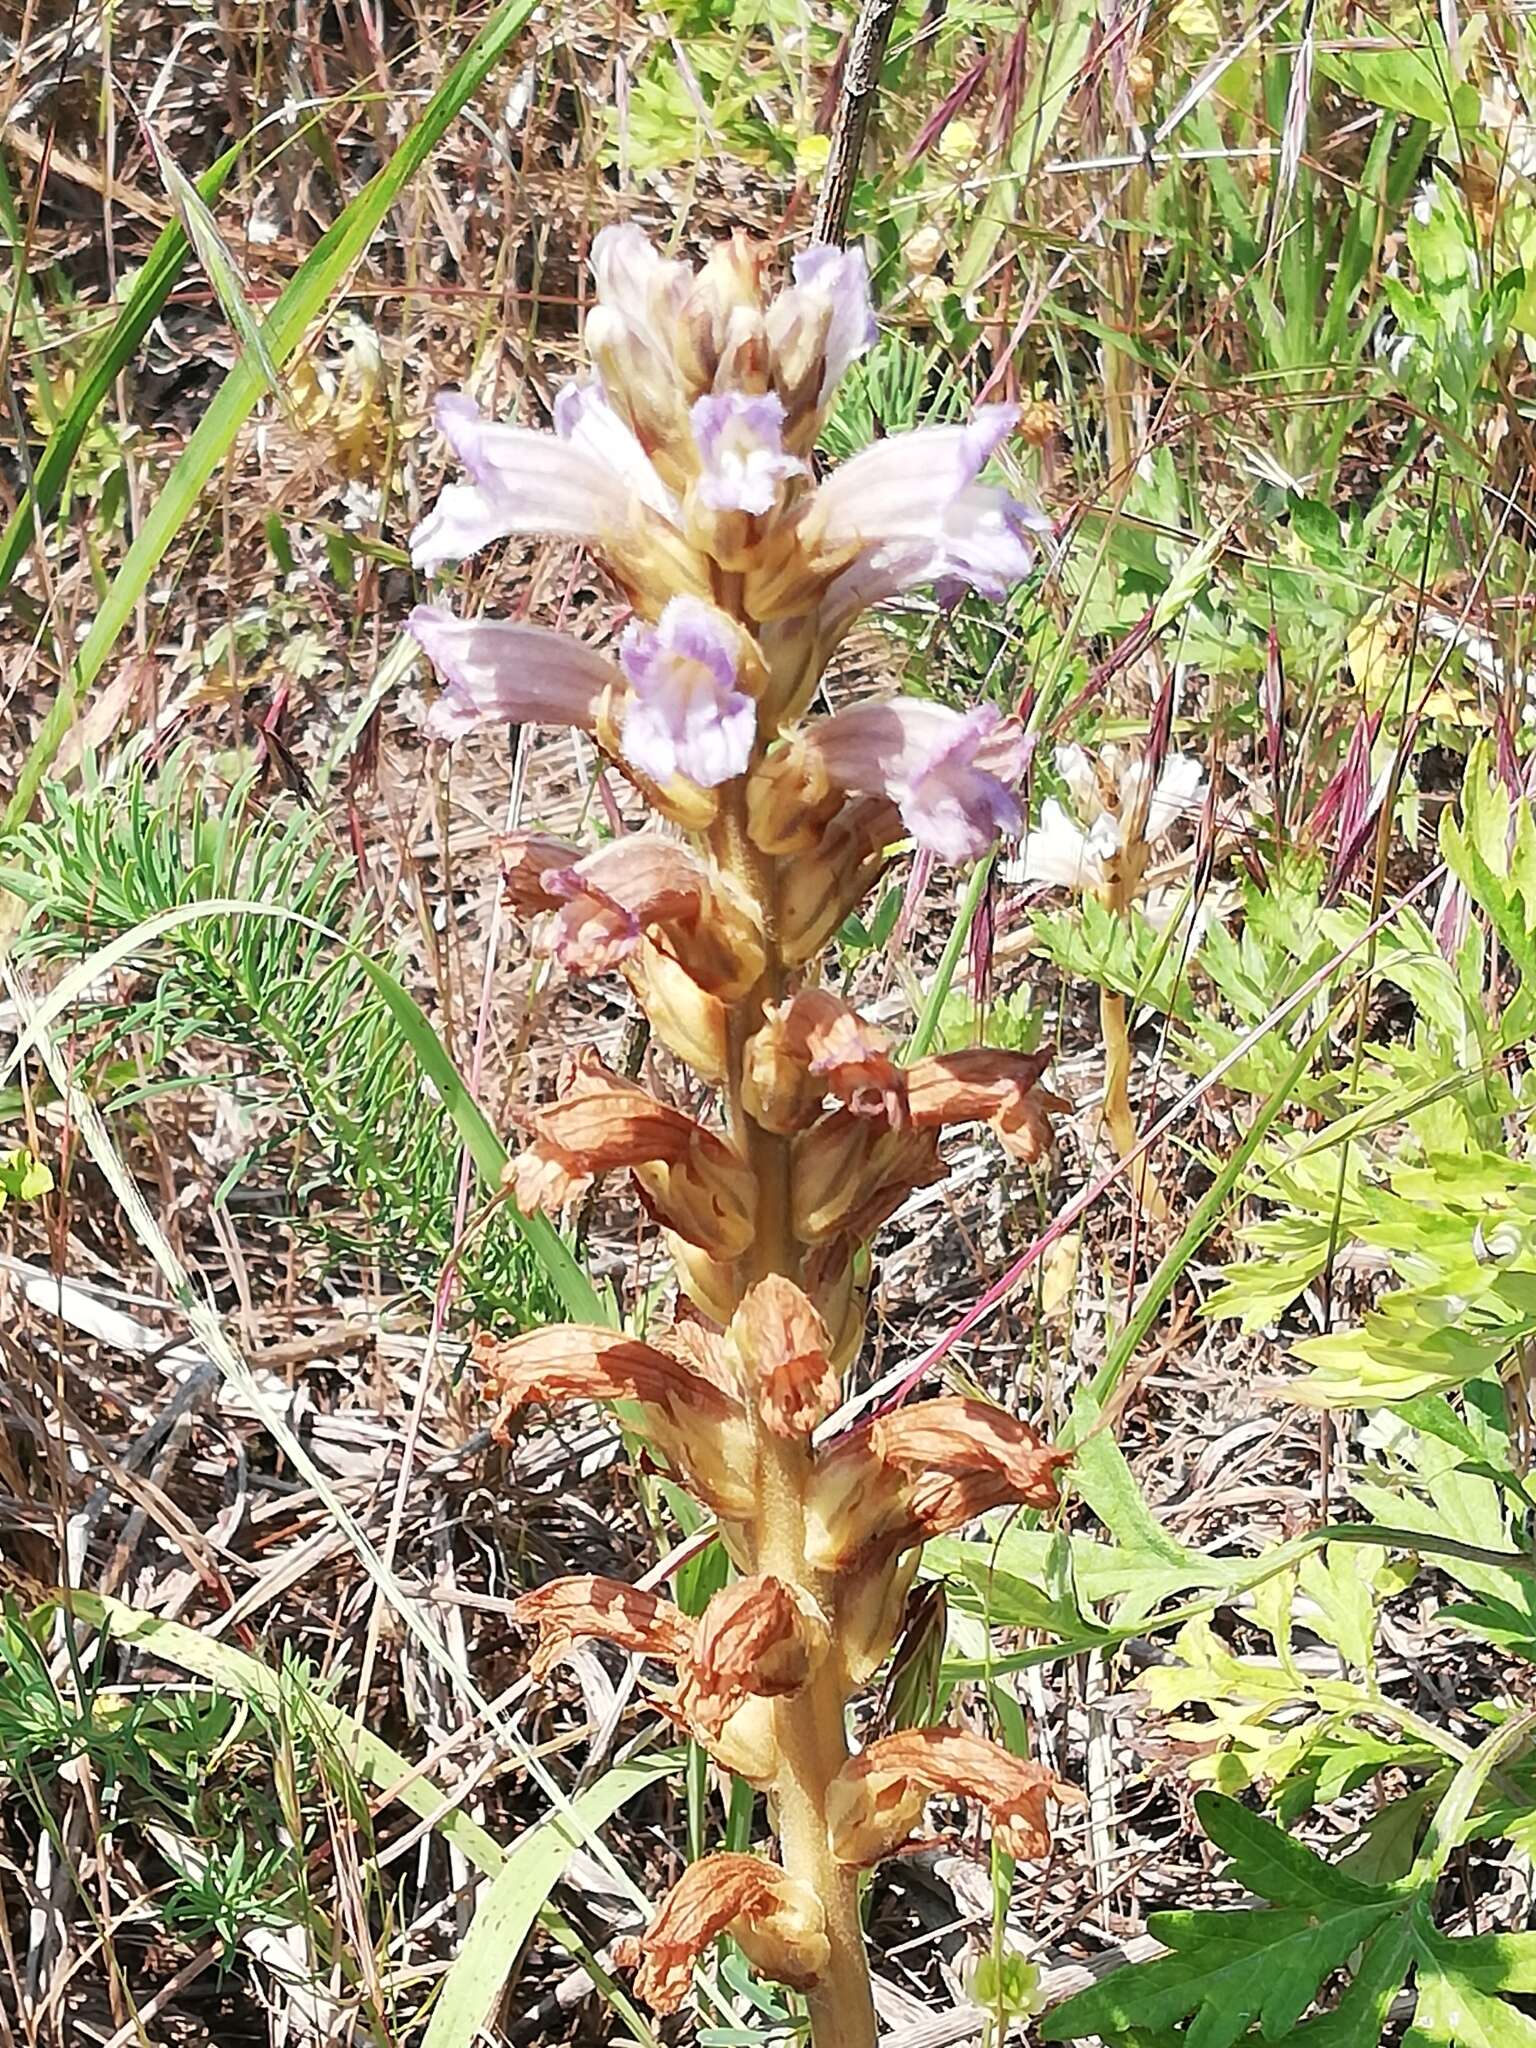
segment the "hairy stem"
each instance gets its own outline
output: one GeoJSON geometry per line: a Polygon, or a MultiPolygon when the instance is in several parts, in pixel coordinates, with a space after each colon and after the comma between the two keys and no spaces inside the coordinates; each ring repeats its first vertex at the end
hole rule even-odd
{"type": "MultiPolygon", "coordinates": [[[[774,1788],[783,1868],[809,1888],[822,1904],[831,1957],[818,1985],[807,1994],[813,2048],[875,2048],[876,2022],[859,1903],[859,1874],[833,1857],[827,1817],[827,1788],[849,1758],[846,1721],[848,1677],[836,1640],[835,1589],[807,1563],[805,1498],[813,1459],[809,1444],[762,1431],[760,1435],[752,1566],[810,1594],[833,1623],[833,1645],[807,1685],[775,1706],[775,1725],[781,1766],[774,1788]]],[[[742,1108],[742,1059],[745,1040],[762,1016],[764,1004],[781,995],[785,977],[775,938],[778,866],[751,847],[740,806],[726,805],[715,835],[717,856],[760,906],[768,953],[763,979],[738,1010],[724,1092],[728,1125],[753,1169],[757,1211],[754,1245],[743,1265],[743,1285],[776,1273],[799,1282],[801,1262],[791,1212],[791,1141],[761,1128],[742,1108]]]]}

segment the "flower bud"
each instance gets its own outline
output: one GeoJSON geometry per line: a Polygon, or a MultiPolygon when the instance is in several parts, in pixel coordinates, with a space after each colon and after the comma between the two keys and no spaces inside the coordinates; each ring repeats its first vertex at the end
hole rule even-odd
{"type": "Polygon", "coordinates": [[[683,303],[675,332],[678,369],[692,398],[709,391],[733,388],[755,391],[767,390],[767,343],[761,289],[762,246],[740,231],[715,246],[683,303]],[[747,336],[753,337],[750,349],[744,345],[747,336]]]}
{"type": "Polygon", "coordinates": [[[1017,1757],[997,1744],[957,1729],[939,1727],[903,1731],[882,1738],[851,1760],[829,1786],[828,1811],[835,1856],[843,1863],[867,1868],[897,1851],[913,1833],[930,1793],[971,1799],[989,1814],[998,1846],[1014,1857],[1038,1859],[1048,1855],[1051,1843],[1047,1811],[1048,1802],[1082,1804],[1082,1795],[1047,1768],[1017,1757]]]}
{"type": "Polygon", "coordinates": [[[771,1435],[805,1438],[836,1405],[841,1389],[829,1356],[831,1341],[826,1324],[805,1293],[786,1277],[771,1274],[749,1289],[732,1318],[726,1337],[748,1408],[771,1435]]]}
{"type": "Polygon", "coordinates": [[[761,1975],[803,1991],[815,1986],[830,1957],[823,1909],[814,1892],[776,1866],[749,1855],[722,1853],[695,1861],[667,1895],[631,1953],[639,1965],[635,1990],[658,2014],[677,2011],[687,1994],[693,1962],[723,1933],[729,1933],[761,1975]]]}

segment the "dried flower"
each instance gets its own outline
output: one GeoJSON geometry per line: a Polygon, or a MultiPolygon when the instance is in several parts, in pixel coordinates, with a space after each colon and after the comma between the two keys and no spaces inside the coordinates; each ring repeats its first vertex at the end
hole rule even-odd
{"type": "Polygon", "coordinates": [[[547,947],[573,973],[597,973],[624,963],[647,937],[667,951],[691,977],[712,994],[734,999],[756,984],[765,959],[760,925],[752,906],[712,862],[660,833],[643,832],[616,840],[583,857],[566,843],[541,834],[515,834],[503,840],[503,868],[509,897],[524,914],[554,911],[547,947]]]}
{"type": "Polygon", "coordinates": [[[764,1026],[749,1039],[742,1061],[742,1098],[747,1110],[762,1127],[783,1134],[802,1129],[815,1120],[829,1094],[856,1114],[899,1123],[906,1116],[902,1077],[889,1056],[889,1035],[866,1023],[850,1006],[828,991],[814,988],[801,991],[781,1004],[768,1006],[764,1026]]]}
{"type": "Polygon", "coordinates": [[[831,1340],[826,1323],[804,1291],[785,1276],[769,1275],[748,1290],[731,1320],[727,1340],[750,1406],[768,1432],[785,1437],[807,1436],[837,1404],[840,1384],[830,1358],[831,1340]]]}
{"type": "Polygon", "coordinates": [[[742,667],[742,630],[712,605],[681,595],[670,600],[654,628],[639,621],[625,630],[619,655],[633,694],[621,731],[625,757],[644,774],[661,785],[680,775],[708,789],[743,773],[751,756],[756,716],[753,700],[739,687],[742,667]]]}
{"type": "Polygon", "coordinates": [[[484,723],[558,725],[593,730],[604,695],[622,683],[617,670],[602,654],[566,636],[538,627],[497,620],[461,621],[442,608],[418,605],[409,616],[408,627],[446,686],[427,719],[430,737],[451,742],[484,723]]]}
{"type": "Polygon", "coordinates": [[[611,1071],[589,1050],[567,1066],[557,1100],[526,1115],[535,1140],[508,1168],[512,1195],[525,1212],[562,1206],[599,1173],[630,1167],[645,1200],[661,1222],[718,1257],[732,1259],[743,1251],[753,1235],[753,1188],[747,1166],[725,1140],[611,1071]]]}
{"type": "Polygon", "coordinates": [[[504,1440],[518,1411],[535,1402],[557,1406],[581,1401],[634,1404],[638,1427],[648,1448],[685,1474],[693,1488],[720,1516],[733,1521],[752,1511],[754,1465],[750,1431],[743,1407],[729,1392],[674,1357],[640,1341],[605,1329],[561,1324],[502,1342],[483,1335],[476,1339],[473,1357],[488,1399],[495,1405],[492,1433],[504,1440]]]}
{"type": "Polygon", "coordinates": [[[594,1638],[613,1642],[634,1655],[658,1658],[677,1665],[690,1655],[695,1625],[671,1602],[617,1579],[588,1574],[558,1578],[521,1596],[512,1604],[512,1617],[522,1626],[537,1629],[538,1641],[529,1669],[539,1681],[579,1643],[594,1638]]]}
{"type": "Polygon", "coordinates": [[[699,1620],[692,1648],[682,1663],[677,1699],[688,1722],[708,1737],[717,1737],[747,1698],[779,1698],[799,1690],[827,1645],[827,1624],[805,1593],[799,1594],[778,1577],[753,1574],[715,1593],[699,1620]]]}
{"type": "Polygon", "coordinates": [[[776,1866],[749,1855],[719,1854],[695,1861],[664,1899],[633,1952],[639,1962],[636,1991],[658,2014],[678,2010],[689,1988],[693,1963],[718,1936],[729,1932],[762,1975],[801,1990],[813,1987],[829,1957],[823,1910],[813,1891],[776,1866]]]}
{"type": "Polygon", "coordinates": [[[1048,1802],[1080,1803],[1082,1795],[1045,1767],[1020,1758],[995,1743],[960,1730],[939,1727],[904,1731],[882,1738],[848,1762],[830,1788],[828,1806],[835,1853],[841,1862],[867,1868],[897,1851],[913,1832],[930,1793],[968,1798],[988,1812],[999,1847],[1014,1857],[1037,1859],[1050,1853],[1048,1802]]]}
{"type": "Polygon", "coordinates": [[[1063,1099],[1040,1089],[1037,1082],[1051,1060],[1049,1052],[1023,1056],[983,1046],[918,1060],[905,1074],[908,1112],[915,1126],[925,1127],[977,1120],[988,1121],[1011,1156],[1029,1165],[1043,1157],[1054,1141],[1050,1117],[1070,1108],[1063,1099]]]}
{"type": "Polygon", "coordinates": [[[1034,1429],[993,1404],[970,1397],[946,1396],[915,1403],[877,1418],[840,1440],[819,1458],[807,1502],[807,1553],[821,1569],[844,1569],[860,1558],[875,1560],[941,1535],[1002,1504],[1021,1504],[1048,1509],[1060,1500],[1054,1473],[1072,1454],[1047,1446],[1034,1429]]]}

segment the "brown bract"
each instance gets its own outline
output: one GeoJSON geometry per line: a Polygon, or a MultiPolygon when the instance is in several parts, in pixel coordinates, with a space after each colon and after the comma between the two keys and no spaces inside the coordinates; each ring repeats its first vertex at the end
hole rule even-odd
{"type": "Polygon", "coordinates": [[[831,1340],[826,1323],[804,1291],[786,1277],[770,1274],[745,1294],[729,1325],[728,1342],[748,1405],[769,1433],[785,1437],[807,1436],[837,1405],[841,1385],[830,1358],[831,1340]]]}
{"type": "Polygon", "coordinates": [[[895,804],[883,797],[861,797],[844,803],[824,826],[805,859],[790,861],[782,872],[778,912],[778,937],[785,962],[793,967],[806,963],[825,947],[876,880],[885,864],[886,849],[906,834],[895,804]]]}
{"type": "Polygon", "coordinates": [[[512,1616],[520,1625],[538,1630],[538,1642],[529,1666],[533,1676],[539,1680],[579,1642],[592,1639],[611,1641],[635,1655],[656,1657],[676,1665],[690,1655],[695,1625],[671,1602],[619,1580],[598,1575],[577,1575],[554,1580],[525,1594],[512,1604],[512,1616]]]}
{"type": "Polygon", "coordinates": [[[658,2013],[677,2011],[688,1992],[694,1960],[721,1934],[729,1932],[761,1974],[800,1990],[812,1988],[830,1956],[821,1904],[809,1888],[758,1857],[721,1853],[695,1862],[665,1897],[650,1924],[629,1953],[640,1962],[635,1987],[638,1995],[658,2013]]]}
{"type": "Polygon", "coordinates": [[[1063,1099],[1039,1088],[1039,1078],[1050,1062],[1050,1052],[1022,1055],[980,1046],[919,1060],[906,1073],[907,1105],[914,1125],[931,1128],[957,1122],[984,1121],[990,1124],[1010,1155],[1024,1163],[1033,1163],[1045,1155],[1053,1141],[1050,1115],[1063,1113],[1069,1106],[1063,1099]]]}
{"type": "Polygon", "coordinates": [[[867,1868],[895,1852],[912,1835],[928,1795],[941,1794],[969,1799],[988,1812],[999,1847],[1014,1857],[1040,1859],[1050,1851],[1048,1802],[1081,1804],[1083,1795],[1045,1767],[1017,1757],[996,1743],[955,1728],[905,1730],[877,1741],[846,1765],[829,1789],[828,1811],[835,1855],[842,1862],[867,1868]]]}
{"type": "Polygon", "coordinates": [[[1048,1446],[1031,1427],[991,1403],[967,1397],[937,1397],[877,1418],[834,1445],[817,1462],[808,1498],[808,1552],[821,1568],[845,1568],[863,1558],[873,1561],[953,1529],[999,1505],[1012,1504],[1049,1508],[1060,1500],[1054,1473],[1072,1454],[1048,1446]]]}
{"type": "Polygon", "coordinates": [[[752,1575],[722,1589],[711,1599],[698,1623],[692,1647],[682,1668],[677,1702],[685,1717],[707,1738],[718,1736],[730,1717],[747,1697],[782,1697],[798,1690],[827,1644],[826,1621],[795,1597],[794,1590],[772,1575],[752,1575]]]}
{"type": "Polygon", "coordinates": [[[889,1036],[867,1022],[842,999],[823,989],[807,989],[766,1011],[766,1021],[748,1042],[743,1059],[742,1092],[744,1106],[761,1126],[784,1135],[813,1123],[829,1094],[857,1115],[883,1118],[894,1125],[906,1121],[905,1096],[901,1074],[889,1057],[889,1036]]]}

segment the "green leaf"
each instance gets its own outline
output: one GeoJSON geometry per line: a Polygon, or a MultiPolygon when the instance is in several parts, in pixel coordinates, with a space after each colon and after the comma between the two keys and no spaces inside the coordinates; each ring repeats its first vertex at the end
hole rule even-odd
{"type": "Polygon", "coordinates": [[[271,358],[260,322],[247,297],[239,270],[197,185],[187,178],[148,122],[144,129],[163,181],[217,299],[271,396],[281,398],[282,392],[277,367],[271,358]]]}
{"type": "Polygon", "coordinates": [[[1536,2048],[1536,2021],[1499,1999],[1485,1993],[1468,1980],[1420,1965],[1419,1998],[1412,2027],[1404,2038],[1404,2048],[1492,2048],[1536,2048]]]}
{"type": "Polygon", "coordinates": [[[1205,1833],[1234,1860],[1229,1875],[1274,1904],[1306,1908],[1334,1903],[1363,1904],[1396,1896],[1382,1888],[1366,1885],[1323,1860],[1277,1826],[1250,1811],[1239,1802],[1213,1791],[1196,1795],[1196,1811],[1205,1833]]]}
{"type": "MultiPolygon", "coordinates": [[[[80,700],[92,686],[176,534],[228,452],[265,388],[264,371],[248,353],[229,372],[148,511],[27,757],[0,825],[0,833],[10,832],[27,816],[41,782],[74,720],[80,700]]],[[[277,300],[261,330],[270,362],[280,370],[336,295],[400,195],[533,12],[535,0],[503,0],[381,168],[320,239],[277,300]]]]}
{"type": "Polygon", "coordinates": [[[630,1799],[667,1772],[667,1760],[618,1765],[572,1801],[572,1817],[553,1816],[525,1833],[506,1855],[501,1868],[478,1905],[461,1950],[445,1978],[423,2040],[423,2048],[475,2048],[514,1963],[571,1856],[589,1833],[604,1823],[630,1799]]]}
{"type": "Polygon", "coordinates": [[[1113,2037],[1134,2028],[1167,2028],[1189,2014],[1197,2017],[1186,2038],[1191,2048],[1230,2048],[1257,2022],[1267,2040],[1284,2039],[1328,1977],[1401,1906],[1394,1897],[1328,1911],[1325,1918],[1291,1908],[1154,1915],[1148,1930],[1174,1952],[1149,1962],[1125,1967],[1054,2009],[1040,2025],[1043,2040],[1072,2041],[1096,2034],[1113,2037]]]}

